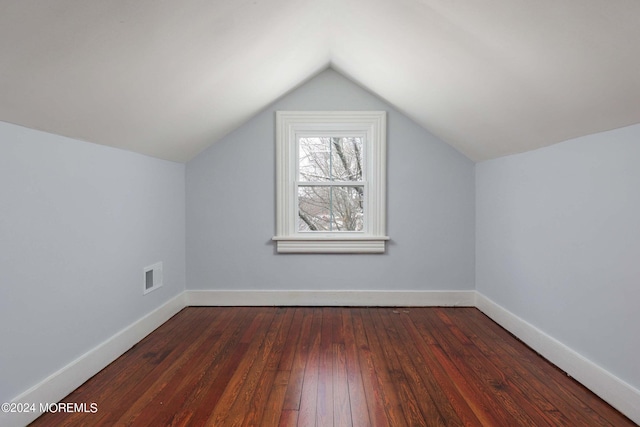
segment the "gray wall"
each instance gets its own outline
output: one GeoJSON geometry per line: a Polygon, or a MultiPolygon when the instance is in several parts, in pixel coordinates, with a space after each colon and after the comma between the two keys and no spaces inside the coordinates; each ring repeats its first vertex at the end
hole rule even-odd
{"type": "Polygon", "coordinates": [[[0,326],[0,402],[8,401],[58,370],[183,291],[185,287],[184,239],[185,231],[184,204],[184,165],[159,160],[128,152],[64,138],[0,122],[0,326]],[[157,261],[164,261],[164,286],[144,296],[142,292],[143,267],[157,261]]]}
{"type": "Polygon", "coordinates": [[[477,270],[476,283],[478,291],[636,388],[640,388],[640,333],[640,311],[637,304],[640,299],[640,125],[587,136],[535,151],[477,164],[477,270]]]}
{"type": "Polygon", "coordinates": [[[214,144],[187,165],[187,281],[189,289],[334,290],[474,290],[474,164],[469,160],[381,100],[335,72],[327,70],[264,110],[236,131],[214,144]],[[391,240],[385,255],[276,255],[271,238],[275,232],[275,208],[274,123],[276,110],[386,110],[388,114],[388,204],[387,229],[391,240]]]}

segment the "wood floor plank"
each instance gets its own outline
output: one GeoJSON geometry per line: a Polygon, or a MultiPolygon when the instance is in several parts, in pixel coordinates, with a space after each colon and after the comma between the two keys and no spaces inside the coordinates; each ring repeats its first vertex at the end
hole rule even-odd
{"type": "MultiPolygon", "coordinates": [[[[521,390],[533,404],[533,409],[540,412],[545,417],[550,425],[579,425],[586,424],[587,420],[578,411],[574,411],[573,407],[564,403],[562,399],[551,389],[542,382],[535,374],[527,369],[521,358],[517,357],[502,346],[501,340],[490,335],[490,328],[483,328],[474,320],[467,315],[468,311],[464,311],[460,317],[464,322],[466,331],[480,352],[508,377],[515,387],[521,390]],[[559,406],[563,409],[558,410],[559,406]]],[[[459,327],[464,326],[458,320],[459,327]]]]}
{"type": "Polygon", "coordinates": [[[411,415],[415,414],[414,406],[408,407],[403,407],[400,395],[401,390],[394,386],[394,380],[399,378],[393,378],[389,364],[384,355],[383,349],[378,340],[376,328],[372,320],[370,311],[366,310],[359,310],[359,315],[362,320],[364,335],[360,337],[362,345],[368,347],[375,376],[371,379],[377,382],[380,398],[383,404],[389,425],[394,426],[401,426],[408,425],[405,412],[411,415]]]}
{"type": "Polygon", "coordinates": [[[303,326],[303,322],[304,312],[308,310],[304,308],[296,308],[294,309],[288,309],[289,312],[293,312],[293,317],[290,329],[287,334],[285,342],[277,369],[290,371],[292,369],[294,358],[299,347],[300,336],[303,326]]]}
{"type": "Polygon", "coordinates": [[[447,338],[442,338],[448,333],[441,330],[446,327],[429,316],[427,312],[421,311],[420,316],[420,332],[428,341],[433,343],[431,348],[438,362],[449,375],[454,378],[465,398],[470,404],[478,418],[486,425],[500,425],[504,422],[508,425],[518,425],[516,420],[500,405],[491,397],[491,390],[478,379],[473,371],[467,364],[460,352],[459,346],[451,345],[447,338]]]}
{"type": "Polygon", "coordinates": [[[386,411],[386,401],[382,386],[379,384],[371,350],[367,341],[360,309],[351,309],[351,317],[353,325],[353,333],[361,372],[361,376],[365,393],[369,417],[372,425],[379,426],[385,426],[390,424],[386,411]]]}
{"type": "Polygon", "coordinates": [[[291,410],[285,409],[282,413],[280,418],[279,425],[281,427],[290,427],[298,425],[298,414],[299,414],[298,410],[291,410]]]}
{"type": "Polygon", "coordinates": [[[409,366],[403,365],[409,361],[404,356],[404,343],[400,341],[394,331],[389,325],[389,313],[400,313],[400,310],[377,310],[371,313],[371,319],[376,332],[380,347],[388,364],[391,378],[399,392],[403,411],[408,425],[426,425],[439,426],[444,424],[429,395],[424,393],[424,389],[419,391],[420,400],[416,396],[414,388],[421,389],[420,381],[406,373],[412,371],[409,366]],[[382,317],[387,320],[386,325],[382,317]]]}
{"type": "Polygon", "coordinates": [[[98,413],[46,413],[34,422],[34,426],[288,426],[430,426],[597,425],[627,427],[635,424],[533,351],[475,308],[441,308],[239,307],[192,307],[183,310],[63,400],[70,403],[97,402],[98,413]]]}
{"type": "Polygon", "coordinates": [[[476,414],[472,408],[473,402],[464,397],[471,394],[465,380],[459,377],[456,372],[447,371],[439,362],[433,351],[434,342],[430,335],[428,340],[423,340],[411,316],[398,316],[397,322],[401,322],[404,328],[399,328],[403,333],[403,339],[413,344],[420,355],[424,366],[429,368],[424,370],[425,383],[429,386],[430,394],[436,403],[444,419],[448,420],[458,418],[464,426],[488,425],[488,419],[483,424],[476,414]],[[453,411],[454,415],[449,412],[453,411]]]}
{"type": "Polygon", "coordinates": [[[333,386],[334,382],[333,351],[333,312],[329,306],[322,309],[322,316],[321,337],[319,351],[318,380],[318,385],[316,407],[316,425],[323,426],[333,424],[334,413],[334,393],[333,386]]]}
{"type": "Polygon", "coordinates": [[[416,398],[423,417],[428,425],[439,425],[460,426],[462,422],[451,405],[435,382],[430,370],[424,369],[425,361],[415,347],[414,343],[406,333],[405,326],[397,320],[407,317],[408,310],[388,310],[379,312],[382,321],[391,340],[389,344],[396,352],[399,363],[416,398]]]}
{"type": "MultiPolygon", "coordinates": [[[[121,390],[123,394],[139,380],[155,367],[153,361],[149,363],[149,359],[155,358],[164,353],[174,340],[176,332],[180,330],[180,322],[193,322],[196,318],[196,313],[191,311],[183,310],[173,317],[171,321],[167,322],[154,331],[153,340],[149,336],[134,346],[117,360],[117,366],[112,364],[92,377],[90,382],[86,382],[74,391],[73,395],[77,402],[105,402],[103,414],[105,416],[113,412],[117,413],[118,402],[110,397],[114,388],[121,390]]],[[[59,420],[63,419],[71,425],[85,416],[81,413],[70,414],[48,413],[47,418],[53,426],[59,420]]],[[[101,416],[93,417],[93,421],[97,424],[101,416]]],[[[215,317],[215,312],[209,314],[215,317]]]]}
{"type": "MultiPolygon", "coordinates": [[[[161,410],[168,414],[175,405],[169,405],[169,401],[185,389],[190,390],[195,379],[189,377],[200,372],[194,366],[212,359],[212,351],[211,340],[219,340],[221,336],[220,331],[226,329],[236,318],[232,310],[210,320],[206,318],[201,323],[205,328],[196,331],[197,335],[186,350],[182,351],[178,359],[171,365],[171,369],[167,369],[158,375],[149,376],[156,379],[146,390],[114,423],[124,425],[135,425],[134,420],[147,420],[151,418],[156,418],[161,410]]],[[[141,382],[140,387],[147,387],[148,382],[141,382]]],[[[213,353],[219,348],[213,347],[213,353]]],[[[105,420],[105,424],[113,421],[105,420]]]]}
{"type": "Polygon", "coordinates": [[[264,312],[245,308],[248,312],[235,334],[228,336],[224,352],[216,363],[211,365],[206,374],[206,380],[198,384],[190,397],[188,406],[193,412],[189,422],[196,424],[204,425],[227,390],[227,386],[235,374],[238,367],[246,355],[249,347],[248,338],[256,333],[257,325],[256,318],[264,312]]]}
{"type": "Polygon", "coordinates": [[[194,345],[198,345],[204,341],[209,325],[208,323],[198,323],[196,327],[192,328],[180,337],[173,336],[174,342],[167,343],[161,354],[147,353],[154,360],[146,362],[154,367],[135,382],[127,382],[130,386],[126,388],[121,388],[121,392],[116,396],[112,396],[109,400],[109,404],[116,408],[127,406],[127,411],[106,410],[100,413],[100,418],[93,423],[97,426],[130,425],[138,416],[140,411],[147,405],[156,401],[155,396],[163,390],[171,376],[175,373],[174,369],[178,369],[185,365],[195,350],[194,345]]]}
{"type": "Polygon", "coordinates": [[[353,328],[352,311],[348,309],[343,309],[341,326],[345,352],[347,381],[350,404],[351,420],[354,427],[367,427],[372,425],[369,416],[369,412],[360,363],[360,359],[357,348],[353,328]]]}
{"type": "Polygon", "coordinates": [[[253,424],[244,423],[247,425],[278,426],[283,412],[283,407],[290,374],[290,371],[277,371],[270,390],[267,401],[264,406],[264,408],[260,422],[253,424]]]}
{"type": "Polygon", "coordinates": [[[310,332],[310,343],[304,372],[303,383],[300,398],[300,404],[298,412],[298,425],[303,426],[316,426],[318,390],[321,336],[322,318],[322,308],[313,308],[313,317],[310,332]]]}
{"type": "Polygon", "coordinates": [[[537,413],[527,411],[522,407],[528,404],[526,397],[506,380],[504,373],[478,355],[473,344],[465,334],[448,321],[442,310],[438,308],[431,312],[430,316],[436,316],[442,321],[443,327],[438,333],[442,341],[447,341],[450,348],[456,348],[454,356],[457,360],[464,360],[469,375],[474,375],[482,390],[490,395],[495,402],[500,405],[517,425],[534,427],[545,424],[545,420],[539,417],[537,413]]]}
{"type": "Polygon", "coordinates": [[[299,411],[305,369],[308,357],[311,335],[311,326],[313,318],[313,312],[311,308],[300,309],[303,317],[301,323],[301,328],[299,336],[295,346],[294,354],[291,364],[291,372],[283,406],[283,410],[292,410],[299,411]]]}
{"type": "Polygon", "coordinates": [[[243,421],[232,417],[239,415],[233,411],[235,402],[242,396],[242,391],[248,384],[250,387],[256,383],[250,380],[257,381],[258,375],[249,376],[256,361],[256,354],[260,353],[260,348],[263,348],[267,337],[267,332],[273,320],[274,313],[259,313],[255,318],[252,324],[241,340],[241,344],[246,345],[245,357],[240,358],[240,362],[236,367],[233,374],[229,380],[224,386],[224,390],[207,421],[207,425],[238,425],[243,421]]]}
{"type": "Polygon", "coordinates": [[[469,336],[452,322],[447,313],[447,309],[439,308],[433,311],[441,319],[448,329],[450,338],[458,340],[462,345],[463,356],[482,382],[492,388],[493,394],[497,399],[518,421],[522,425],[538,426],[551,425],[548,419],[544,414],[531,404],[529,397],[519,388],[515,386],[505,372],[497,367],[481,353],[469,336]]]}
{"type": "Polygon", "coordinates": [[[157,398],[159,405],[149,405],[139,417],[140,426],[146,422],[150,425],[182,425],[191,421],[195,414],[195,408],[207,407],[202,402],[209,389],[207,386],[215,381],[221,373],[230,355],[234,352],[245,327],[252,320],[245,309],[239,309],[231,319],[220,327],[217,335],[213,336],[197,350],[198,358],[192,360],[176,373],[173,380],[157,398]],[[186,411],[181,408],[188,408],[186,411]]]}
{"type": "Polygon", "coordinates": [[[566,415],[576,413],[580,414],[581,423],[588,425],[600,425],[631,426],[636,425],[583,386],[570,378],[562,371],[540,356],[519,340],[515,338],[507,331],[499,327],[478,309],[465,313],[472,323],[482,325],[494,343],[504,348],[511,355],[512,359],[526,364],[528,372],[523,375],[530,381],[538,380],[544,384],[544,392],[554,397],[553,402],[556,409],[566,415]],[[565,406],[568,403],[573,410],[565,406]]]}
{"type": "MultiPolygon", "coordinates": [[[[277,370],[290,329],[293,320],[294,310],[289,310],[279,309],[279,314],[284,316],[272,347],[262,371],[262,375],[256,385],[254,394],[251,402],[246,403],[246,406],[237,409],[248,412],[243,423],[244,426],[252,426],[261,425],[261,421],[274,384],[277,380],[280,386],[283,382],[283,377],[277,375],[282,372],[277,370]]],[[[270,423],[270,425],[276,425],[278,421],[270,423]]],[[[286,376],[288,380],[288,372],[285,372],[286,376]]],[[[277,404],[275,400],[271,404],[277,404]]],[[[282,411],[280,406],[278,412],[282,411]]]]}
{"type": "MultiPolygon", "coordinates": [[[[242,425],[245,418],[260,410],[256,408],[259,401],[263,406],[264,400],[261,398],[260,387],[261,380],[267,381],[266,386],[270,386],[269,379],[271,375],[265,375],[265,370],[268,362],[271,357],[275,358],[279,357],[277,351],[273,351],[276,341],[284,320],[284,314],[281,312],[275,312],[275,317],[272,321],[264,336],[264,340],[255,353],[249,356],[252,360],[251,365],[246,376],[242,379],[240,389],[235,393],[237,396],[234,401],[232,407],[228,410],[223,422],[224,425],[237,426],[242,425]]],[[[213,424],[221,425],[220,421],[214,420],[213,424]]]]}
{"type": "Polygon", "coordinates": [[[340,343],[333,343],[332,347],[333,369],[333,374],[332,378],[333,382],[333,421],[332,425],[339,426],[352,426],[351,400],[349,394],[349,385],[347,373],[347,366],[345,345],[340,343]]]}

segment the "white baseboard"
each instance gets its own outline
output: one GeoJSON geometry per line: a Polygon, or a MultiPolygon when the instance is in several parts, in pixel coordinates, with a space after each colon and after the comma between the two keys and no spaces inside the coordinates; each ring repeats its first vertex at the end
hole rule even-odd
{"type": "Polygon", "coordinates": [[[136,344],[186,306],[183,292],[161,306],[70,363],[12,400],[12,402],[29,403],[35,403],[37,412],[13,413],[0,413],[0,426],[25,426],[40,416],[39,405],[58,402],[136,344]]]}
{"type": "Polygon", "coordinates": [[[483,295],[477,291],[476,298],[476,307],[492,319],[554,364],[574,378],[636,423],[640,424],[640,391],[618,378],[565,345],[483,295]]]}
{"type": "Polygon", "coordinates": [[[186,295],[186,305],[191,306],[466,306],[471,307],[475,305],[475,291],[345,291],[341,290],[321,291],[292,290],[282,291],[234,290],[187,290],[186,295]]]}

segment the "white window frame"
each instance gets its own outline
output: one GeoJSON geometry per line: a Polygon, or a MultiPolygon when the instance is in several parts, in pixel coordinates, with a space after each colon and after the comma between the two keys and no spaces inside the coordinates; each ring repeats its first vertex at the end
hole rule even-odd
{"type": "Polygon", "coordinates": [[[276,111],[276,234],[273,238],[276,243],[278,253],[385,253],[385,242],[390,239],[386,235],[386,111],[276,111]],[[363,152],[365,197],[364,202],[364,230],[355,232],[338,231],[334,232],[298,231],[298,138],[307,136],[355,136],[362,136],[364,140],[363,152]]]}

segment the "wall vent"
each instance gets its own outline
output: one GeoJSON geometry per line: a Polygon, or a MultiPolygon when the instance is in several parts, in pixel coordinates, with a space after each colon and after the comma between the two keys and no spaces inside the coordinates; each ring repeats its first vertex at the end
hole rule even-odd
{"type": "Polygon", "coordinates": [[[143,293],[146,294],[162,286],[163,282],[163,265],[161,261],[150,266],[144,268],[143,287],[143,293]]]}

